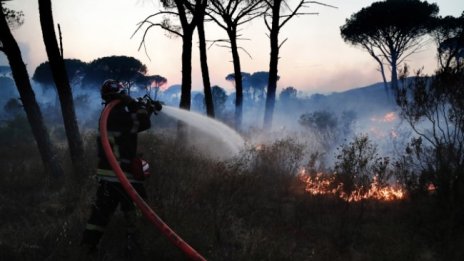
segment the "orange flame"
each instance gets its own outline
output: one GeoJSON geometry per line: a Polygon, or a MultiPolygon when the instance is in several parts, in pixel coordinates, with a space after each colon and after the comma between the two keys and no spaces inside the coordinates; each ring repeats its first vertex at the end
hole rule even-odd
{"type": "Polygon", "coordinates": [[[395,112],[389,112],[384,115],[380,117],[375,116],[371,118],[371,121],[376,122],[383,122],[387,123],[394,122],[397,118],[397,114],[396,116],[395,112]]]}
{"type": "Polygon", "coordinates": [[[388,186],[381,186],[375,177],[367,191],[356,190],[349,194],[342,191],[343,183],[336,184],[335,176],[322,173],[318,173],[313,177],[305,173],[307,171],[303,169],[299,175],[300,180],[306,184],[305,191],[313,195],[335,195],[348,202],[357,202],[366,199],[374,199],[382,201],[389,201],[400,200],[405,197],[405,191],[402,187],[388,186]]]}

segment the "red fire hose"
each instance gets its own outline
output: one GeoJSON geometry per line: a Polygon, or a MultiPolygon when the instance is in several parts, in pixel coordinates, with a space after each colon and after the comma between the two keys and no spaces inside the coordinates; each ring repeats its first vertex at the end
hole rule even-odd
{"type": "Polygon", "coordinates": [[[109,162],[113,170],[116,174],[120,182],[125,190],[139,209],[140,209],[145,217],[152,223],[175,245],[179,248],[192,260],[207,260],[181,238],[165,223],[161,219],[151,208],[137,192],[128,180],[118,163],[116,158],[112,151],[108,138],[107,127],[107,122],[110,111],[121,101],[119,100],[114,100],[107,105],[103,110],[99,124],[101,137],[102,146],[109,162]]]}

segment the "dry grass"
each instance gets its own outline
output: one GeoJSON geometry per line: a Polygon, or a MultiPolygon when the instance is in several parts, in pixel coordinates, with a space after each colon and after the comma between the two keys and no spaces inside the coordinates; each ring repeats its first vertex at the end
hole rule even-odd
{"type": "MultiPolygon", "coordinates": [[[[432,198],[420,198],[408,201],[388,203],[369,201],[348,203],[336,198],[308,195],[294,173],[297,162],[304,158],[301,145],[291,140],[281,140],[269,145],[263,150],[248,149],[238,158],[224,162],[215,161],[205,157],[193,148],[187,148],[176,143],[174,137],[164,134],[152,133],[141,136],[145,158],[151,163],[153,174],[146,184],[149,195],[148,202],[159,215],[181,236],[209,260],[463,260],[464,251],[460,246],[464,245],[462,218],[460,212],[439,208],[432,198]]],[[[82,173],[82,183],[78,186],[71,181],[71,175],[60,180],[52,179],[42,173],[39,158],[33,146],[17,142],[13,151],[8,147],[2,147],[0,186],[0,260],[79,260],[80,251],[78,244],[88,216],[88,210],[94,196],[96,184],[92,177],[94,173],[82,173]]],[[[140,224],[144,253],[138,260],[185,260],[185,256],[176,248],[148,222],[141,220],[140,224]]],[[[124,234],[124,219],[118,211],[114,216],[102,241],[102,247],[105,251],[102,260],[123,260],[124,234]]],[[[95,165],[94,134],[85,135],[89,168],[95,165]]],[[[65,160],[65,168],[70,169],[69,162],[65,160]]]]}

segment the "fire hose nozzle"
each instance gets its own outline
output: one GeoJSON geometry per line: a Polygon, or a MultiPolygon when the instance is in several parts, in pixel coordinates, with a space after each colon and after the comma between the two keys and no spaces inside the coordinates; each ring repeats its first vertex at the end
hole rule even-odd
{"type": "Polygon", "coordinates": [[[151,97],[147,95],[144,96],[138,99],[139,102],[143,103],[146,107],[151,109],[156,115],[157,113],[157,112],[161,111],[164,104],[161,102],[160,101],[151,99],[151,97]]]}

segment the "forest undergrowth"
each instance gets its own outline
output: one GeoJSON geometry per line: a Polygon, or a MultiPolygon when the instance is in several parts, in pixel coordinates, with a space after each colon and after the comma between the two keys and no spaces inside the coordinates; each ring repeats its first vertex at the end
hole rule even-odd
{"type": "MultiPolygon", "coordinates": [[[[195,148],[188,148],[177,143],[175,137],[165,134],[152,132],[140,136],[144,158],[151,163],[152,175],[146,183],[148,202],[158,215],[185,240],[209,260],[464,260],[464,237],[461,212],[437,200],[433,193],[409,193],[404,199],[392,201],[365,200],[348,202],[334,195],[312,195],[305,190],[305,185],[298,174],[300,167],[308,164],[304,146],[292,139],[281,139],[262,147],[248,147],[238,157],[225,161],[212,160],[198,152],[195,148]]],[[[39,155],[32,139],[25,135],[7,139],[2,135],[0,156],[0,260],[78,260],[82,257],[79,242],[88,217],[97,184],[94,178],[94,168],[96,164],[95,133],[90,132],[84,135],[88,173],[79,173],[78,178],[73,177],[69,159],[61,158],[67,175],[59,178],[47,176],[43,171],[39,155]]],[[[160,232],[140,216],[139,239],[143,249],[135,260],[186,260],[185,256],[160,232]]],[[[123,215],[118,210],[113,217],[101,242],[100,260],[124,260],[125,235],[123,215]]],[[[61,146],[59,155],[67,155],[66,146],[61,146]]]]}

